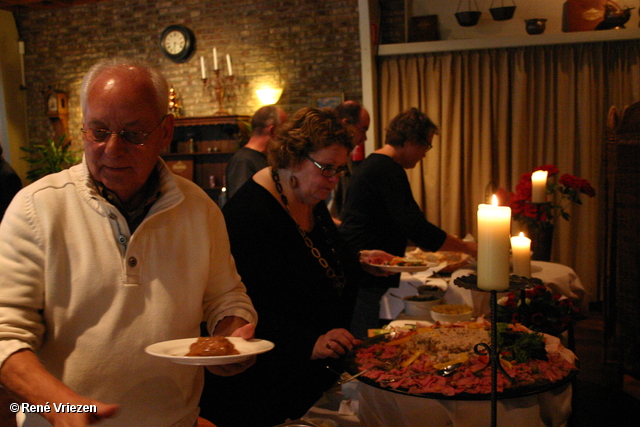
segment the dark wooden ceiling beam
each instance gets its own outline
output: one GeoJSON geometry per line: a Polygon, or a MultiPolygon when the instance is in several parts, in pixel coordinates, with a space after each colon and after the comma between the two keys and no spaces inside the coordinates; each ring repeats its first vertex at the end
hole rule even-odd
{"type": "Polygon", "coordinates": [[[0,0],[0,10],[6,10],[14,12],[19,11],[49,9],[61,9],[84,4],[95,3],[108,0],[0,0]]]}

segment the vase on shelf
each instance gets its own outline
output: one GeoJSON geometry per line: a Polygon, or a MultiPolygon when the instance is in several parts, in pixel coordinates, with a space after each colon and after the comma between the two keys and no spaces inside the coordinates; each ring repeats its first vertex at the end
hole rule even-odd
{"type": "Polygon", "coordinates": [[[545,224],[541,226],[535,225],[528,225],[528,236],[531,240],[532,260],[543,261],[551,261],[551,255],[553,239],[554,226],[549,224],[545,224]]]}

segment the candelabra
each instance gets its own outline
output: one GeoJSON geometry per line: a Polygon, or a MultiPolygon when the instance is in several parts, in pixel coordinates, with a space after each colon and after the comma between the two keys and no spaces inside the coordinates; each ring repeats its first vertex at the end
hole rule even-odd
{"type": "MultiPolygon", "coordinates": [[[[500,370],[508,381],[513,382],[513,379],[507,374],[499,360],[500,351],[498,347],[497,318],[497,290],[485,291],[477,286],[477,276],[472,274],[467,276],[459,277],[454,280],[455,285],[474,291],[483,292],[490,292],[491,330],[491,346],[484,343],[475,344],[474,351],[477,354],[489,355],[489,362],[481,371],[491,365],[491,426],[496,427],[497,423],[497,401],[498,397],[497,388],[498,372],[500,370]]],[[[542,283],[541,279],[511,275],[508,289],[503,290],[500,292],[521,291],[525,289],[542,283]]]]}
{"type": "Polygon", "coordinates": [[[230,115],[225,109],[225,100],[233,89],[235,89],[235,75],[222,75],[221,70],[218,69],[214,71],[214,77],[211,83],[206,77],[202,78],[203,84],[203,90],[208,91],[210,98],[216,102],[218,107],[214,114],[215,115],[230,115]]]}

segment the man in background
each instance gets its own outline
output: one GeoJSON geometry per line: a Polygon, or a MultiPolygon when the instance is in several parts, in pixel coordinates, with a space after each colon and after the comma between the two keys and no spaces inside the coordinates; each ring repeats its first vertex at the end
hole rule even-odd
{"type": "Polygon", "coordinates": [[[281,109],[273,105],[268,105],[262,107],[254,113],[251,124],[252,128],[252,135],[248,142],[233,155],[228,164],[226,174],[226,184],[227,198],[232,197],[235,192],[249,179],[258,171],[268,166],[266,155],[267,148],[270,140],[274,137],[280,125],[287,120],[287,114],[281,109]]]}
{"type": "MultiPolygon", "coordinates": [[[[0,228],[0,383],[21,401],[52,410],[28,414],[24,426],[43,425],[40,415],[55,426],[84,426],[101,421],[100,426],[194,427],[199,413],[198,403],[204,380],[202,367],[179,365],[144,352],[149,344],[199,336],[202,320],[212,335],[252,337],[257,315],[236,270],[222,213],[205,192],[192,182],[172,174],[158,155],[171,143],[174,119],[168,112],[168,84],[158,71],[136,60],[113,58],[99,62],[87,72],[81,88],[82,128],[84,155],[82,163],[41,179],[21,190],[11,202],[0,228]],[[59,411],[55,407],[89,408],[89,412],[59,411]]],[[[207,367],[216,374],[231,375],[247,368],[252,363],[207,367]]]]}
{"type": "Polygon", "coordinates": [[[20,178],[10,164],[4,159],[2,146],[0,144],[0,221],[1,221],[8,206],[15,195],[22,187],[22,184],[20,178]]]}
{"type": "Polygon", "coordinates": [[[358,165],[364,158],[364,143],[367,139],[367,132],[370,125],[370,116],[367,110],[356,101],[349,100],[342,103],[336,107],[336,111],[343,124],[350,127],[353,133],[354,149],[351,156],[351,160],[348,165],[349,171],[342,176],[337,186],[331,195],[328,203],[328,207],[335,223],[340,225],[340,218],[344,203],[350,178],[353,172],[354,167],[358,165]]]}

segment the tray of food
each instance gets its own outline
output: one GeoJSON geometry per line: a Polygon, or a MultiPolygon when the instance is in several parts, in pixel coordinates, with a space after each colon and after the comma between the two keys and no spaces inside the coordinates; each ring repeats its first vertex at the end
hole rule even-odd
{"type": "MultiPolygon", "coordinates": [[[[359,376],[358,380],[374,387],[393,392],[437,399],[474,400],[491,400],[491,367],[486,348],[477,344],[490,345],[490,325],[485,319],[471,322],[439,323],[425,327],[391,329],[389,333],[377,335],[365,341],[350,351],[346,360],[347,372],[352,375],[368,370],[359,376]]],[[[567,383],[573,379],[578,371],[573,354],[560,345],[556,338],[533,332],[519,325],[499,324],[500,364],[509,377],[498,369],[497,399],[518,397],[547,391],[567,383]]]]}

